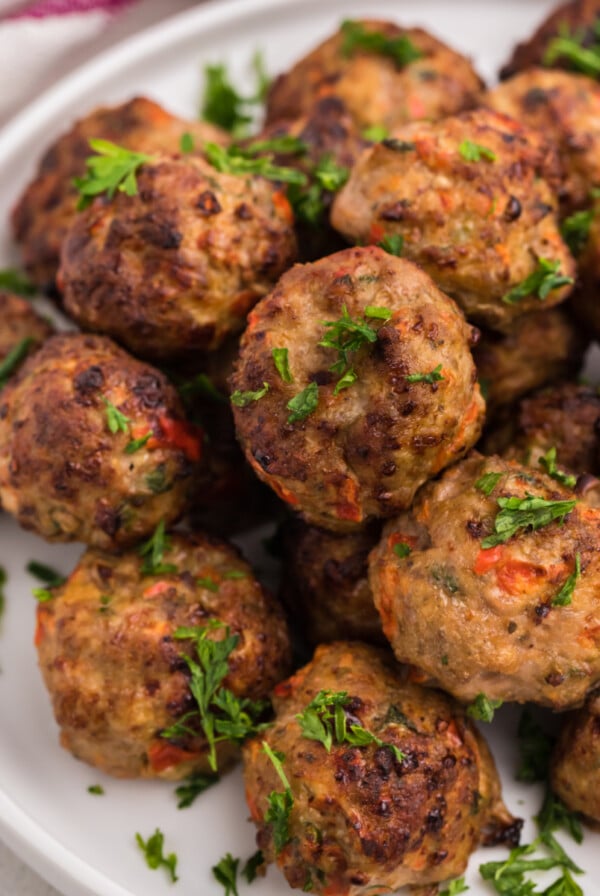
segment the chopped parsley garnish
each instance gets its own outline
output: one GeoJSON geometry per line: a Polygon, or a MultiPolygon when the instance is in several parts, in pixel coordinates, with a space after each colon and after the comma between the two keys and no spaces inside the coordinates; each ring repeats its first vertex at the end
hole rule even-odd
{"type": "Polygon", "coordinates": [[[257,390],[241,391],[237,390],[232,393],[230,397],[231,403],[237,407],[244,408],[251,404],[251,403],[259,400],[265,396],[269,390],[269,385],[267,382],[263,382],[263,387],[257,390]]]}
{"type": "Polygon", "coordinates": [[[334,692],[327,690],[321,690],[302,712],[295,717],[299,721],[302,733],[305,738],[318,741],[330,752],[334,741],[338,744],[346,743],[357,746],[364,746],[373,744],[379,747],[386,747],[392,750],[397,761],[401,762],[406,757],[395,745],[385,742],[359,724],[353,723],[348,729],[348,722],[345,710],[353,701],[346,692],[334,692]]]}
{"type": "Polygon", "coordinates": [[[267,742],[263,740],[262,745],[263,752],[267,755],[273,765],[278,776],[284,787],[284,792],[271,791],[268,798],[268,809],[265,815],[265,821],[273,826],[273,842],[277,856],[290,840],[289,823],[290,813],[294,804],[294,800],[290,785],[282,766],[285,757],[282,753],[272,750],[267,742]]]}
{"type": "Polygon", "coordinates": [[[146,862],[149,868],[156,870],[161,867],[165,868],[170,878],[171,882],[175,883],[178,879],[176,872],[177,858],[175,852],[164,856],[164,836],[160,829],[156,828],[155,833],[145,842],[140,834],[136,833],[136,842],[144,854],[146,862]]]}
{"type": "Polygon", "coordinates": [[[391,38],[379,31],[367,30],[359,21],[347,20],[342,23],[341,30],[343,39],[342,46],[342,53],[346,56],[353,56],[358,50],[391,58],[397,67],[401,68],[423,57],[424,53],[416,47],[408,35],[402,34],[391,38]]]}
{"type": "Polygon", "coordinates": [[[157,575],[175,573],[178,571],[174,564],[167,563],[163,563],[163,554],[171,548],[171,538],[165,533],[165,520],[161,519],[149,540],[140,546],[138,550],[139,555],[144,559],[141,569],[141,575],[157,575]]]}
{"type": "Polygon", "coordinates": [[[337,164],[331,154],[326,154],[321,157],[311,173],[316,183],[324,190],[328,192],[337,192],[347,181],[350,173],[348,168],[337,164]]]}
{"type": "Polygon", "coordinates": [[[399,542],[393,546],[393,553],[400,558],[405,558],[409,556],[411,552],[411,547],[407,543],[403,542],[399,542]]]}
{"type": "Polygon", "coordinates": [[[353,319],[344,304],[341,317],[335,321],[323,322],[327,332],[325,337],[317,344],[322,347],[334,349],[338,354],[338,360],[328,369],[339,377],[333,394],[336,394],[356,381],[357,375],[350,356],[366,345],[373,344],[377,341],[378,331],[367,322],[367,318],[380,320],[384,323],[392,317],[392,313],[387,309],[370,306],[365,307],[364,317],[353,319]]]}
{"type": "Polygon", "coordinates": [[[405,380],[410,383],[422,383],[432,385],[437,382],[444,380],[444,377],[441,372],[442,370],[442,364],[440,363],[436,368],[428,373],[417,373],[405,376],[405,380]]]}
{"type": "Polygon", "coordinates": [[[125,447],[125,454],[131,454],[135,453],[147,444],[153,434],[152,432],[148,432],[143,436],[136,439],[132,439],[125,447]]]}
{"type": "Polygon", "coordinates": [[[516,304],[527,297],[536,296],[542,301],[546,299],[550,292],[563,286],[573,284],[574,279],[560,274],[560,261],[543,258],[539,258],[536,269],[526,278],[522,282],[511,289],[501,299],[508,304],[516,304]]]}
{"type": "Polygon", "coordinates": [[[257,850],[253,855],[249,857],[241,871],[241,875],[245,878],[248,884],[250,884],[257,878],[259,869],[264,865],[265,861],[264,856],[261,850],[257,850]]]}
{"type": "Polygon", "coordinates": [[[390,254],[399,257],[402,255],[404,240],[403,236],[399,234],[389,234],[384,236],[382,240],[377,245],[390,254]]]}
{"type": "Polygon", "coordinates": [[[230,570],[223,573],[222,578],[225,580],[236,580],[248,578],[248,574],[241,570],[237,570],[233,569],[235,570],[230,570]]]}
{"type": "Polygon", "coordinates": [[[594,210],[585,210],[576,212],[564,219],[561,225],[561,233],[572,254],[576,256],[583,250],[588,241],[592,223],[595,215],[594,210]]]}
{"type": "Polygon", "coordinates": [[[212,592],[217,592],[219,589],[219,584],[215,580],[210,577],[202,577],[196,579],[196,584],[200,587],[208,590],[212,592]]]}
{"type": "Polygon", "coordinates": [[[275,165],[270,156],[250,158],[237,147],[233,146],[226,148],[211,142],[206,142],[203,147],[205,155],[209,163],[217,170],[224,173],[235,175],[258,175],[270,180],[291,184],[305,185],[308,179],[304,173],[293,168],[275,165]]]}
{"type": "Polygon", "coordinates": [[[292,412],[288,417],[287,422],[291,424],[306,418],[316,410],[319,401],[318,386],[316,382],[311,382],[307,387],[288,401],[286,408],[292,412]]]}
{"type": "Polygon", "coordinates": [[[593,26],[593,32],[596,38],[595,42],[588,46],[584,46],[584,40],[587,44],[587,30],[583,29],[573,32],[563,27],[560,33],[550,41],[543,57],[543,64],[550,67],[559,59],[568,61],[573,69],[596,79],[600,78],[600,33],[600,19],[597,19],[593,26]]]}
{"type": "Polygon", "coordinates": [[[373,125],[363,129],[362,134],[363,138],[369,141],[376,143],[381,142],[389,137],[389,131],[387,127],[383,125],[373,125]]]}
{"type": "Polygon", "coordinates": [[[26,357],[35,340],[31,336],[21,340],[11,349],[0,363],[0,389],[4,386],[9,379],[26,357]]]}
{"type": "Polygon", "coordinates": [[[152,161],[152,157],[144,153],[134,152],[103,139],[90,139],[89,145],[96,154],[89,157],[86,161],[87,172],[83,177],[74,179],[74,183],[80,195],[77,210],[85,209],[96,196],[104,194],[111,200],[117,192],[122,192],[131,197],[138,193],[136,177],[138,170],[143,164],[152,161]]]}
{"type": "Polygon", "coordinates": [[[183,154],[188,154],[194,151],[195,147],[195,142],[193,136],[189,132],[185,132],[180,139],[180,149],[183,154]]]}
{"type": "Polygon", "coordinates": [[[556,447],[553,446],[543,455],[539,457],[538,462],[541,467],[545,470],[547,474],[560,483],[569,488],[573,488],[575,486],[577,479],[575,475],[565,473],[559,470],[556,465],[557,455],[556,447]]]}
{"type": "Polygon", "coordinates": [[[172,727],[161,731],[161,736],[168,739],[195,731],[188,724],[193,721],[199,723],[209,746],[208,762],[212,770],[217,771],[216,745],[225,740],[240,744],[249,736],[263,730],[264,725],[256,721],[264,712],[268,705],[267,701],[253,701],[247,698],[240,698],[221,685],[229,670],[229,658],[239,640],[238,634],[231,635],[228,627],[214,620],[204,628],[188,627],[178,628],[174,633],[175,639],[193,640],[196,657],[181,655],[190,672],[189,688],[198,708],[187,713],[172,727]],[[224,630],[224,637],[218,641],[208,636],[216,630],[224,630]]]}
{"type": "Polygon", "coordinates": [[[24,297],[31,297],[35,295],[37,291],[35,285],[20,271],[14,268],[5,268],[0,271],[0,289],[9,291],[24,297]]]}
{"type": "Polygon", "coordinates": [[[101,400],[105,404],[106,410],[106,418],[109,431],[113,434],[120,432],[128,433],[131,421],[127,416],[122,413],[119,409],[104,396],[101,396],[101,400]]]}
{"type": "Polygon", "coordinates": [[[567,808],[563,802],[547,787],[541,809],[536,820],[542,836],[552,835],[556,831],[560,829],[566,830],[575,842],[579,844],[583,842],[583,829],[578,815],[567,808]]]}
{"type": "Polygon", "coordinates": [[[440,892],[438,896],[456,896],[469,890],[469,886],[465,884],[464,876],[451,882],[448,887],[440,892]]]}
{"type": "Polygon", "coordinates": [[[108,614],[112,600],[112,596],[105,594],[101,594],[99,601],[100,604],[99,609],[100,614],[108,614]]]}
{"type": "Polygon", "coordinates": [[[577,500],[547,500],[527,493],[526,498],[508,497],[503,497],[496,499],[500,509],[494,521],[494,534],[487,537],[481,543],[483,548],[489,548],[506,542],[519,531],[529,529],[533,531],[543,527],[556,520],[562,522],[577,504],[577,500]]]}
{"type": "Polygon", "coordinates": [[[295,216],[298,220],[316,227],[322,220],[325,209],[325,194],[336,192],[345,184],[349,176],[349,169],[336,163],[330,154],[325,154],[309,171],[309,177],[311,182],[307,185],[292,184],[288,189],[288,198],[293,208],[295,216]]]}
{"type": "Polygon", "coordinates": [[[572,601],[572,596],[578,581],[581,575],[581,557],[578,552],[575,557],[575,567],[573,573],[569,575],[557,594],[553,598],[551,602],[552,606],[569,606],[572,601]]]}
{"type": "Polygon", "coordinates": [[[45,603],[51,601],[54,597],[51,591],[45,588],[35,588],[31,590],[35,599],[40,603],[45,603]]]}
{"type": "Polygon", "coordinates": [[[464,160],[472,162],[478,162],[482,160],[493,162],[497,157],[495,152],[484,146],[466,139],[459,146],[459,153],[464,160]]]}
{"type": "Polygon", "coordinates": [[[484,495],[489,496],[495,488],[503,474],[498,472],[490,472],[483,475],[475,484],[475,488],[482,492],[484,495]]]}
{"type": "Polygon", "coordinates": [[[224,403],[228,401],[228,396],[218,390],[208,375],[204,373],[198,373],[190,380],[186,380],[178,386],[178,392],[183,402],[187,405],[192,404],[198,396],[210,399],[217,402],[224,403]]]}
{"type": "Polygon", "coordinates": [[[272,355],[275,366],[282,380],[287,383],[293,383],[293,378],[289,366],[289,352],[287,348],[272,348],[272,355]]]}
{"type": "Polygon", "coordinates": [[[489,698],[483,693],[479,693],[473,702],[467,708],[466,713],[473,719],[489,723],[493,720],[496,709],[500,708],[503,701],[498,699],[489,698]]]}
{"type": "Polygon", "coordinates": [[[88,793],[95,795],[104,795],[105,793],[104,788],[100,785],[92,785],[87,788],[88,793]]]}
{"type": "Polygon", "coordinates": [[[234,857],[228,852],[220,861],[217,865],[213,866],[211,870],[217,882],[223,886],[225,892],[223,896],[239,896],[237,888],[237,876],[240,859],[234,857]]]}
{"type": "Polygon", "coordinates": [[[239,94],[229,79],[225,66],[221,64],[207,65],[204,70],[205,84],[201,105],[201,115],[203,119],[212,123],[237,136],[243,136],[247,129],[247,125],[252,121],[251,108],[264,101],[269,87],[269,79],[265,70],[262,54],[256,53],[251,62],[256,81],[255,93],[249,97],[244,97],[239,94]]]}
{"type": "Polygon", "coordinates": [[[167,478],[165,464],[161,463],[152,471],[145,476],[145,482],[147,486],[153,494],[162,494],[168,492],[172,486],[171,482],[167,478]]]}
{"type": "Polygon", "coordinates": [[[535,720],[530,710],[526,707],[521,714],[517,732],[521,759],[521,763],[516,775],[517,780],[525,782],[532,782],[543,781],[547,778],[550,758],[554,744],[554,739],[547,734],[535,720]]]}
{"type": "Polygon", "coordinates": [[[28,563],[25,570],[31,575],[50,587],[57,587],[63,584],[66,580],[65,576],[50,566],[34,560],[28,563]]]}
{"type": "Polygon", "coordinates": [[[210,775],[198,772],[191,775],[175,788],[175,793],[178,799],[177,808],[182,809],[186,808],[192,805],[198,796],[215,784],[219,780],[217,775],[210,775]]]}
{"type": "Polygon", "coordinates": [[[291,135],[287,134],[266,139],[256,140],[252,142],[245,147],[237,147],[238,151],[242,154],[251,157],[264,153],[273,153],[283,155],[305,155],[308,150],[308,144],[296,137],[291,135]]]}

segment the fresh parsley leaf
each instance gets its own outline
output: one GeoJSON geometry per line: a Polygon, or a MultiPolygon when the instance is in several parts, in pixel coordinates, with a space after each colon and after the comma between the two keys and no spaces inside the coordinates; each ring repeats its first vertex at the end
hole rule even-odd
{"type": "Polygon", "coordinates": [[[567,831],[575,842],[579,844],[583,841],[583,830],[578,815],[567,808],[560,798],[554,794],[548,785],[541,809],[536,819],[542,838],[552,834],[557,830],[562,829],[567,831]]]}
{"type": "Polygon", "coordinates": [[[444,377],[441,372],[442,370],[442,364],[438,364],[436,368],[428,373],[417,373],[405,376],[405,380],[410,383],[422,383],[432,385],[437,382],[444,380],[444,377]]]}
{"type": "Polygon", "coordinates": [[[27,564],[26,569],[28,573],[50,587],[57,587],[63,584],[66,580],[65,576],[53,568],[48,565],[32,560],[27,564]]]}
{"type": "Polygon", "coordinates": [[[219,589],[219,583],[210,577],[206,576],[207,577],[201,577],[196,579],[196,585],[200,587],[216,593],[219,589]]]}
{"type": "Polygon", "coordinates": [[[220,861],[217,865],[213,866],[211,870],[215,878],[224,888],[225,892],[224,896],[239,896],[237,888],[237,876],[240,859],[235,858],[228,852],[220,861]]]}
{"type": "Polygon", "coordinates": [[[293,383],[293,378],[289,366],[289,353],[287,348],[272,348],[272,355],[275,366],[282,380],[287,383],[293,383]]]}
{"type": "Polygon", "coordinates": [[[178,568],[173,564],[163,563],[163,554],[171,548],[171,538],[165,532],[165,520],[161,519],[149,540],[141,545],[138,549],[138,553],[144,560],[141,569],[142,575],[156,575],[176,573],[178,568]]]}
{"type": "Polygon", "coordinates": [[[105,793],[104,788],[100,785],[92,785],[87,788],[88,793],[95,795],[104,795],[105,793]]]}
{"type": "Polygon", "coordinates": [[[35,599],[40,603],[45,603],[50,601],[54,598],[54,594],[50,590],[43,588],[35,588],[31,590],[35,599]]]}
{"type": "Polygon", "coordinates": [[[546,299],[550,292],[565,285],[574,284],[573,278],[560,275],[560,261],[543,258],[539,258],[536,269],[526,278],[522,282],[511,289],[502,297],[502,301],[508,304],[516,304],[527,297],[536,296],[542,301],[546,299]]]}
{"type": "Polygon", "coordinates": [[[224,173],[235,175],[256,175],[261,176],[269,180],[278,181],[283,183],[303,185],[307,183],[307,176],[302,172],[293,168],[275,165],[270,157],[249,158],[245,155],[241,154],[239,149],[235,147],[226,148],[208,141],[204,146],[204,153],[209,163],[217,170],[224,173]]]}
{"type": "Polygon", "coordinates": [[[186,808],[192,805],[198,796],[211,787],[219,780],[218,776],[205,774],[197,772],[191,775],[175,788],[175,793],[178,799],[177,808],[182,809],[186,808]]]}
{"type": "Polygon", "coordinates": [[[204,68],[205,84],[201,105],[201,117],[205,120],[218,126],[231,133],[241,134],[253,118],[245,111],[249,101],[239,94],[230,81],[225,66],[221,64],[208,65],[204,68]]]}
{"type": "Polygon", "coordinates": [[[248,578],[248,574],[241,570],[237,570],[233,569],[227,571],[222,574],[222,578],[225,580],[238,580],[248,578]]]}
{"type": "Polygon", "coordinates": [[[125,449],[125,453],[130,455],[135,453],[147,444],[151,437],[154,434],[150,431],[143,436],[132,440],[126,445],[125,449]]]}
{"type": "Polygon", "coordinates": [[[464,160],[472,162],[478,162],[482,160],[493,162],[497,157],[495,152],[484,146],[466,139],[459,146],[459,153],[464,160]]]}
{"type": "Polygon", "coordinates": [[[305,155],[308,150],[308,144],[296,137],[285,133],[284,135],[253,141],[245,147],[236,147],[241,154],[251,157],[264,153],[271,153],[283,155],[305,155]]]}
{"type": "Polygon", "coordinates": [[[329,153],[320,158],[316,164],[309,168],[309,183],[304,185],[292,184],[288,187],[288,198],[293,208],[296,219],[312,226],[317,226],[322,220],[325,210],[327,194],[333,193],[340,189],[346,182],[349,176],[349,169],[336,163],[329,153]]]}
{"type": "Polygon", "coordinates": [[[385,322],[392,317],[392,313],[387,309],[370,306],[366,308],[364,317],[353,319],[348,312],[344,304],[341,317],[335,321],[323,322],[327,332],[324,338],[317,344],[322,347],[334,349],[338,354],[338,359],[328,369],[339,377],[333,394],[337,394],[357,380],[357,376],[350,356],[366,345],[373,344],[377,341],[378,331],[367,322],[367,317],[385,322]],[[369,310],[376,312],[370,315],[369,310]]]}
{"type": "Polygon", "coordinates": [[[247,860],[241,872],[241,874],[246,880],[249,885],[258,877],[258,871],[265,863],[264,855],[261,850],[258,850],[247,860]]]}
{"type": "Polygon", "coordinates": [[[110,605],[112,601],[112,596],[105,594],[101,594],[99,601],[100,604],[99,609],[100,614],[107,614],[109,611],[110,605]]]}
{"type": "Polygon", "coordinates": [[[399,542],[393,546],[393,553],[399,557],[403,559],[410,555],[412,549],[407,543],[403,542],[399,542]]]}
{"type": "Polygon", "coordinates": [[[573,488],[575,486],[577,479],[574,475],[565,473],[559,470],[556,465],[557,455],[556,447],[553,446],[543,455],[539,457],[538,462],[541,467],[555,480],[569,488],[573,488]]]}
{"type": "Polygon", "coordinates": [[[526,498],[508,497],[497,498],[497,504],[501,508],[494,521],[494,534],[487,537],[481,542],[483,548],[489,548],[504,543],[521,530],[536,530],[543,527],[556,520],[562,522],[577,504],[577,500],[567,500],[563,501],[547,500],[527,493],[526,498]]]}
{"type": "MultiPolygon", "coordinates": [[[[568,28],[563,28],[559,34],[550,41],[543,57],[543,64],[550,67],[559,59],[567,61],[574,70],[579,71],[593,78],[600,79],[600,42],[596,41],[589,46],[587,44],[589,32],[585,28],[580,31],[570,32],[568,28]]],[[[592,29],[598,38],[598,19],[592,29]]]]}
{"type": "Polygon", "coordinates": [[[439,896],[456,896],[469,890],[469,886],[465,884],[464,876],[451,882],[448,887],[439,893],[439,896]]]}
{"type": "Polygon", "coordinates": [[[193,152],[195,148],[195,142],[193,136],[189,132],[185,132],[180,139],[180,149],[183,154],[188,154],[193,152]]]}
{"type": "Polygon", "coordinates": [[[267,382],[263,382],[263,388],[253,391],[241,391],[237,390],[232,393],[230,397],[231,403],[237,407],[244,408],[253,402],[258,401],[266,395],[270,387],[267,382]]]}
{"type": "Polygon", "coordinates": [[[549,735],[538,725],[529,709],[525,708],[521,715],[518,727],[518,737],[521,762],[516,775],[517,780],[525,782],[543,781],[547,778],[551,753],[554,745],[554,739],[549,735]]]}
{"type": "Polygon", "coordinates": [[[489,698],[483,693],[479,693],[473,702],[467,708],[466,713],[473,719],[489,723],[493,720],[495,712],[502,704],[503,700],[489,698]]]}
{"type": "Polygon", "coordinates": [[[178,389],[179,394],[183,402],[187,405],[193,405],[197,397],[207,398],[217,402],[224,403],[228,401],[228,397],[218,390],[208,375],[204,373],[198,373],[191,380],[187,380],[179,384],[178,389]]]}
{"type": "Polygon", "coordinates": [[[348,168],[337,164],[331,154],[326,154],[321,157],[312,171],[312,175],[316,183],[324,190],[328,192],[337,192],[347,182],[350,173],[348,168]]]}
{"type": "Polygon", "coordinates": [[[383,238],[377,245],[388,253],[398,257],[402,255],[404,240],[403,236],[399,234],[386,234],[383,238]]]}
{"type": "Polygon", "coordinates": [[[416,47],[408,35],[404,34],[394,37],[389,37],[382,32],[367,30],[359,21],[347,20],[342,23],[341,29],[342,39],[342,53],[346,56],[351,56],[360,51],[390,57],[398,68],[402,68],[414,61],[423,57],[423,52],[416,47]]]}
{"type": "Polygon", "coordinates": [[[575,256],[579,255],[587,243],[595,213],[593,210],[585,210],[576,212],[564,219],[561,225],[561,233],[572,254],[575,256]]]}
{"type": "Polygon", "coordinates": [[[288,401],[286,408],[292,412],[288,417],[287,422],[291,424],[306,418],[315,411],[318,405],[319,397],[317,382],[311,382],[307,387],[288,401]]]}
{"type": "Polygon", "coordinates": [[[389,137],[389,131],[387,127],[383,125],[373,125],[363,129],[362,134],[363,138],[369,141],[376,143],[381,142],[389,137]]]}
{"type": "Polygon", "coordinates": [[[273,842],[277,856],[290,840],[289,823],[290,814],[294,804],[294,800],[290,785],[283,769],[282,763],[285,759],[284,754],[272,750],[268,743],[263,740],[262,745],[263,752],[267,755],[273,765],[278,776],[284,787],[284,792],[271,791],[268,798],[268,809],[265,815],[265,821],[273,826],[273,842]]]}
{"type": "Polygon", "coordinates": [[[578,581],[581,575],[581,557],[578,552],[575,557],[575,566],[574,570],[565,581],[559,591],[554,597],[551,602],[552,606],[569,606],[572,601],[572,596],[578,581]]]}
{"type": "Polygon", "coordinates": [[[149,868],[156,870],[161,867],[164,867],[173,883],[179,879],[176,874],[177,856],[173,853],[164,856],[164,836],[160,829],[156,828],[155,833],[144,841],[140,834],[136,833],[136,842],[144,854],[146,862],[149,868]]]}
{"type": "Polygon", "coordinates": [[[137,181],[136,177],[138,170],[143,164],[152,161],[152,157],[143,153],[133,152],[104,139],[91,139],[88,144],[95,153],[86,160],[86,174],[80,178],[75,178],[73,182],[80,195],[78,210],[85,209],[95,197],[104,194],[111,200],[118,191],[130,196],[137,194],[137,181]]]}
{"type": "Polygon", "coordinates": [[[37,291],[35,285],[20,271],[14,268],[5,268],[0,271],[0,289],[4,290],[29,298],[34,296],[37,291]]]}
{"type": "Polygon", "coordinates": [[[9,379],[26,357],[35,340],[31,336],[21,340],[11,349],[0,363],[0,389],[4,386],[9,379]]]}
{"type": "Polygon", "coordinates": [[[475,484],[475,488],[482,492],[484,495],[489,496],[495,488],[503,474],[498,472],[490,472],[483,475],[475,484]]]}
{"type": "Polygon", "coordinates": [[[125,415],[112,403],[104,396],[101,396],[101,400],[105,404],[107,424],[110,432],[113,434],[120,432],[128,433],[131,422],[130,418],[125,415]]]}

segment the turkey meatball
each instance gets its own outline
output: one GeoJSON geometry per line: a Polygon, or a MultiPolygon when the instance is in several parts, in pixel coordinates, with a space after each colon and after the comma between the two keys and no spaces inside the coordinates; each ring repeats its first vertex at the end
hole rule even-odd
{"type": "Polygon", "coordinates": [[[552,757],[550,777],[552,789],[571,811],[581,813],[594,828],[600,830],[600,693],[596,692],[589,697],[585,707],[569,715],[565,720],[552,757]]]}
{"type": "Polygon", "coordinates": [[[364,526],[370,518],[386,517],[409,505],[419,485],[465,453],[478,437],[484,409],[469,348],[474,335],[454,303],[436,288],[427,275],[410,263],[374,247],[348,249],[306,266],[297,265],[282,277],[274,291],[254,308],[241,343],[240,358],[232,380],[236,428],[247,458],[259,476],[310,523],[335,531],[351,531],[364,526]]]}
{"type": "Polygon", "coordinates": [[[538,28],[530,39],[517,45],[510,60],[502,69],[500,75],[503,79],[508,78],[519,72],[537,65],[543,64],[566,69],[578,69],[579,66],[569,53],[565,54],[564,45],[553,43],[557,37],[576,35],[576,42],[586,47],[595,45],[597,41],[597,22],[600,17],[600,0],[571,0],[557,7],[538,28]]]}
{"type": "Polygon", "coordinates": [[[53,331],[52,325],[37,313],[29,302],[17,295],[0,289],[0,389],[4,384],[9,376],[13,374],[27,355],[49,338],[53,331]]]}
{"type": "Polygon", "coordinates": [[[518,841],[520,823],[511,818],[501,801],[499,780],[486,744],[452,697],[409,683],[386,652],[361,644],[341,642],[319,647],[312,661],[274,691],[275,723],[263,737],[249,741],[243,750],[246,793],[251,815],[258,828],[257,842],[267,861],[277,862],[292,888],[349,896],[394,891],[405,885],[429,885],[460,875],[478,842],[518,841]],[[285,798],[289,813],[285,825],[273,825],[273,795],[285,798]],[[316,726],[306,724],[316,714],[332,738],[328,746],[314,736],[316,726]],[[281,763],[281,776],[270,757],[281,763]],[[337,725],[331,724],[335,710],[337,725]]]}
{"type": "Polygon", "coordinates": [[[225,142],[226,136],[217,128],[205,122],[186,121],[172,115],[156,103],[144,97],[137,97],[118,106],[96,109],[78,121],[64,134],[55,141],[43,155],[35,175],[19,199],[12,214],[12,225],[15,238],[21,245],[24,264],[30,276],[39,287],[50,291],[54,289],[61,245],[66,232],[76,216],[79,196],[73,180],[84,175],[86,159],[92,154],[89,143],[90,139],[102,138],[134,151],[179,153],[182,134],[190,133],[200,145],[205,141],[225,142]]]}
{"type": "Polygon", "coordinates": [[[385,632],[399,660],[416,666],[416,674],[466,702],[486,697],[493,700],[537,703],[561,711],[581,704],[587,692],[600,681],[600,605],[597,598],[600,576],[600,513],[548,475],[497,457],[483,458],[476,453],[421,490],[410,512],[404,513],[386,526],[379,546],[371,553],[370,582],[385,632]]]}
{"type": "Polygon", "coordinates": [[[282,577],[281,596],[296,624],[296,630],[302,631],[312,645],[343,639],[355,639],[376,644],[387,644],[382,632],[380,618],[375,608],[368,580],[368,554],[379,540],[380,526],[376,524],[361,532],[339,535],[307,525],[298,519],[286,521],[282,529],[284,564],[282,577]]]}
{"type": "Polygon", "coordinates": [[[185,509],[202,450],[202,432],[186,423],[177,393],[161,372],[134,359],[104,337],[70,334],[51,337],[35,355],[30,357],[0,395],[0,500],[4,509],[13,514],[22,526],[52,541],[81,541],[106,550],[133,543],[153,531],[160,520],[174,521],[185,509]]]}
{"type": "Polygon", "coordinates": [[[254,578],[252,570],[233,547],[203,534],[163,536],[158,556],[154,556],[156,545],[142,557],[139,551],[116,556],[89,549],[65,584],[52,590],[52,599],[38,606],[36,640],[40,669],[51,697],[62,745],[76,757],[116,777],[181,779],[192,772],[221,771],[237,753],[236,741],[221,736],[218,723],[232,717],[226,711],[231,702],[256,720],[263,716],[270,689],[289,671],[289,641],[281,610],[254,578]],[[209,710],[216,729],[217,742],[213,743],[191,686],[201,671],[212,673],[209,710]]]}
{"type": "Polygon", "coordinates": [[[100,200],[76,217],[63,243],[58,279],[66,310],[83,328],[108,334],[143,358],[180,360],[182,356],[219,347],[229,335],[243,329],[249,309],[273,286],[280,274],[292,264],[297,254],[292,212],[286,196],[267,179],[221,173],[204,159],[190,156],[183,158],[155,157],[139,170],[136,195],[117,194],[112,201],[100,200]]]}
{"type": "Polygon", "coordinates": [[[562,302],[571,291],[576,266],[558,230],[556,198],[544,176],[557,177],[554,152],[543,138],[498,113],[482,109],[434,123],[415,124],[397,132],[394,138],[375,146],[363,154],[333,204],[331,223],[350,241],[364,243],[399,240],[405,257],[419,264],[447,294],[455,299],[468,317],[494,329],[507,330],[517,316],[562,302]]]}
{"type": "Polygon", "coordinates": [[[478,343],[473,347],[473,355],[484,394],[488,410],[492,412],[511,405],[525,394],[550,382],[573,376],[580,370],[588,340],[574,322],[570,310],[562,307],[525,314],[515,320],[507,333],[503,334],[488,330],[482,330],[478,343]]]}
{"type": "Polygon", "coordinates": [[[282,118],[298,117],[308,112],[318,98],[335,95],[344,102],[359,128],[380,125],[389,129],[419,119],[434,120],[476,106],[483,84],[469,61],[422,29],[406,29],[390,22],[371,20],[345,21],[337,32],[296,63],[289,72],[279,76],[271,86],[267,100],[267,120],[272,122],[282,118]]]}
{"type": "Polygon", "coordinates": [[[540,131],[556,143],[564,171],[564,178],[559,191],[562,212],[566,212],[589,205],[590,190],[600,184],[600,86],[593,83],[585,76],[557,70],[532,69],[522,73],[488,93],[483,100],[486,106],[516,119],[522,124],[540,131]]]}

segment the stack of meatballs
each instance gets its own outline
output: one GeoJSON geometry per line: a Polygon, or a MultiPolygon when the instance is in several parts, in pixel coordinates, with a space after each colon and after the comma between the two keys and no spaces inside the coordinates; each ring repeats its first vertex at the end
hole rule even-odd
{"type": "Polygon", "coordinates": [[[409,884],[428,894],[462,873],[478,844],[518,844],[520,824],[503,805],[495,763],[472,717],[476,704],[530,703],[566,714],[551,764],[551,785],[568,807],[600,825],[600,640],[600,399],[596,389],[577,380],[589,342],[600,337],[600,87],[568,46],[596,47],[600,3],[575,0],[555,12],[504,68],[500,85],[488,91],[469,61],[425,31],[373,20],[350,21],[271,84],[262,133],[241,142],[211,123],[180,120],[145,97],[89,113],[51,146],[11,214],[27,276],[79,330],[57,333],[17,294],[0,292],[0,504],[24,527],[50,541],[81,541],[88,547],[68,580],[48,590],[38,608],[35,644],[65,749],[111,775],[179,780],[196,772],[216,776],[243,757],[247,801],[265,862],[276,862],[292,887],[337,896],[384,893],[409,884]],[[282,565],[278,600],[227,538],[264,521],[275,521],[282,565]],[[132,182],[83,202],[80,191],[93,155],[90,139],[139,155],[132,182]]]}

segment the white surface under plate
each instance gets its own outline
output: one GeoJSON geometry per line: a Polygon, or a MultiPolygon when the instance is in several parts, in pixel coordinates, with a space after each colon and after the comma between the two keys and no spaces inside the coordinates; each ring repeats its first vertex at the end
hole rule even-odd
{"type": "MultiPolygon", "coordinates": [[[[0,515],[0,563],[8,571],[7,606],[0,636],[0,837],[67,896],[189,896],[223,893],[209,870],[227,851],[243,858],[254,852],[254,831],[247,818],[239,768],[185,810],[177,811],[172,784],[122,781],[109,779],[71,758],[58,744],[58,734],[38,670],[32,641],[35,609],[30,587],[35,584],[23,569],[32,557],[69,572],[81,551],[79,546],[51,546],[23,532],[8,518],[0,515]],[[178,853],[180,881],[172,886],[162,872],[148,870],[134,840],[136,830],[147,838],[159,826],[164,833],[167,849],[178,853]],[[90,796],[86,790],[92,783],[104,786],[105,796],[90,796]]],[[[98,105],[122,100],[144,92],[177,113],[194,116],[198,103],[202,66],[210,61],[225,60],[242,86],[252,52],[262,49],[270,72],[277,73],[335,28],[341,19],[363,15],[401,20],[403,24],[423,26],[474,58],[483,76],[491,80],[517,39],[527,36],[554,4],[550,0],[316,0],[236,0],[205,5],[166,22],[93,61],[36,102],[0,135],[0,267],[17,260],[7,226],[8,211],[31,173],[44,146],[75,117],[98,105]]],[[[487,733],[503,776],[505,797],[512,811],[529,819],[539,808],[540,790],[514,783],[517,755],[514,734],[518,713],[508,709],[500,712],[487,733]]],[[[564,844],[587,873],[578,880],[587,896],[600,896],[600,837],[587,831],[583,847],[564,844]]],[[[290,891],[281,874],[272,867],[266,879],[256,881],[250,889],[240,882],[240,895],[283,896],[290,891]]],[[[506,850],[484,850],[472,857],[467,878],[473,896],[492,893],[477,874],[479,862],[506,856],[506,850]]],[[[523,834],[527,842],[535,833],[530,819],[523,834]]]]}

